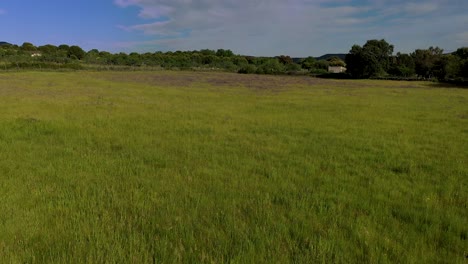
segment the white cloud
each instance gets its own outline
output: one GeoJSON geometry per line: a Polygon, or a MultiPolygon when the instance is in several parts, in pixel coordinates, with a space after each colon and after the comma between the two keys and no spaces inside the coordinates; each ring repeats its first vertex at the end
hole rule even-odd
{"type": "Polygon", "coordinates": [[[119,26],[119,29],[120,28],[127,31],[141,31],[148,35],[169,36],[178,36],[177,32],[171,30],[166,26],[172,22],[170,21],[156,21],[158,22],[154,22],[145,24],[141,24],[130,26],[119,26]]]}
{"type": "Polygon", "coordinates": [[[410,37],[416,33],[421,34],[421,28],[425,30],[417,41],[426,41],[429,45],[433,31],[419,20],[426,20],[436,29],[446,24],[445,20],[450,20],[452,14],[468,9],[468,1],[462,4],[457,0],[424,1],[378,0],[365,5],[359,5],[351,0],[337,0],[333,1],[321,0],[260,0],[256,1],[244,0],[231,1],[221,0],[114,0],[116,5],[123,8],[131,6],[139,7],[139,18],[145,22],[139,24],[120,26],[120,28],[127,31],[140,32],[148,38],[152,37],[156,40],[139,42],[129,41],[142,49],[149,47],[161,50],[189,50],[207,48],[215,49],[220,48],[231,49],[237,53],[259,55],[272,55],[287,54],[292,56],[317,55],[326,52],[347,52],[354,43],[362,44],[369,38],[385,38],[392,43],[391,37],[403,32],[410,37]]]}
{"type": "Polygon", "coordinates": [[[121,7],[126,7],[132,5],[136,5],[140,3],[142,1],[136,0],[114,0],[115,4],[121,7]]]}

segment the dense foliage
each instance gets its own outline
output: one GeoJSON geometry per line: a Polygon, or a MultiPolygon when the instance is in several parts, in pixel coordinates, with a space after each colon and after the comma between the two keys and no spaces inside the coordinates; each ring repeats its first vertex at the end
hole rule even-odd
{"type": "Polygon", "coordinates": [[[324,59],[318,59],[311,57],[296,59],[283,55],[275,57],[255,57],[234,54],[231,50],[218,49],[214,50],[205,49],[196,51],[155,52],[139,53],[112,53],[93,49],[87,52],[78,46],[61,45],[57,46],[51,45],[36,46],[27,42],[20,46],[3,43],[0,47],[0,69],[6,70],[10,69],[37,68],[61,69],[65,68],[74,69],[96,68],[101,69],[136,68],[150,68],[204,70],[218,70],[250,74],[327,74],[329,66],[343,66],[347,68],[347,76],[355,78],[384,78],[391,77],[466,81],[468,77],[468,47],[463,47],[452,53],[446,54],[438,47],[431,47],[427,49],[418,49],[409,54],[399,53],[393,56],[394,46],[383,40],[369,40],[362,46],[354,45],[346,56],[345,61],[335,56],[324,59]]]}
{"type": "Polygon", "coordinates": [[[391,76],[398,77],[413,77],[427,79],[450,80],[457,80],[464,81],[468,76],[468,47],[463,47],[452,53],[445,54],[441,48],[437,47],[430,47],[427,49],[418,49],[409,54],[398,53],[393,56],[393,46],[382,39],[383,40],[370,40],[362,47],[358,45],[354,45],[345,59],[349,74],[356,78],[385,77],[391,76]]]}
{"type": "MultiPolygon", "coordinates": [[[[25,43],[21,46],[6,44],[0,46],[0,70],[27,68],[66,68],[79,69],[93,67],[114,69],[118,67],[128,67],[139,68],[158,67],[166,69],[190,69],[194,70],[201,69],[220,70],[243,73],[270,74],[307,74],[311,72],[325,73],[329,65],[337,63],[336,58],[332,61],[323,60],[317,61],[312,57],[295,62],[291,57],[282,55],[275,57],[257,57],[237,55],[230,50],[219,49],[215,51],[207,49],[197,51],[155,52],[139,53],[133,52],[129,54],[123,52],[114,54],[104,51],[93,49],[87,52],[78,46],[61,45],[57,46],[51,45],[35,46],[31,43],[25,43]]],[[[341,59],[339,63],[344,63],[341,59]]]]}

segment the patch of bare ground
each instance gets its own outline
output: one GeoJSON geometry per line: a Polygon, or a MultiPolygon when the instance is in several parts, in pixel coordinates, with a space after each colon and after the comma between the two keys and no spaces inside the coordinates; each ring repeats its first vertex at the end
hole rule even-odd
{"type": "Polygon", "coordinates": [[[308,76],[282,76],[260,75],[247,75],[234,73],[210,72],[140,72],[122,73],[118,72],[112,73],[104,73],[99,77],[114,82],[140,83],[150,85],[165,87],[192,87],[198,84],[207,84],[216,87],[244,87],[255,90],[274,91],[279,91],[294,87],[321,86],[328,86],[359,87],[368,86],[361,84],[351,82],[353,81],[335,80],[331,80],[315,78],[308,76]]]}
{"type": "Polygon", "coordinates": [[[322,79],[309,76],[265,75],[243,74],[220,72],[201,72],[179,71],[167,71],[137,72],[100,72],[97,77],[110,81],[119,83],[123,82],[128,83],[137,83],[168,88],[185,87],[196,87],[200,85],[209,85],[213,87],[243,87],[257,91],[267,91],[280,92],[291,88],[304,87],[320,87],[325,89],[333,87],[338,88],[356,89],[365,88],[373,88],[394,89],[397,94],[397,90],[404,91],[401,89],[431,89],[435,88],[431,83],[421,82],[415,82],[376,80],[354,80],[322,79]]]}
{"type": "Polygon", "coordinates": [[[182,87],[191,86],[198,79],[196,75],[189,72],[124,72],[113,72],[107,73],[107,72],[99,75],[99,77],[104,79],[110,81],[114,82],[139,83],[157,86],[165,86],[182,87]]]}
{"type": "Polygon", "coordinates": [[[235,87],[242,86],[250,89],[261,90],[281,90],[286,89],[291,87],[304,86],[310,86],[325,85],[328,81],[306,76],[280,76],[258,75],[229,74],[228,74],[223,75],[214,75],[206,78],[206,82],[211,85],[216,86],[231,86],[235,87]]]}
{"type": "Polygon", "coordinates": [[[468,111],[467,113],[463,113],[458,115],[458,118],[463,119],[468,119],[468,111]]]}

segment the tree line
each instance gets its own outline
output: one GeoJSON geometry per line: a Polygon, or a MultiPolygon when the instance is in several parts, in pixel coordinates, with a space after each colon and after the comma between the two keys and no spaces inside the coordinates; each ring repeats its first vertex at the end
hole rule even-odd
{"type": "Polygon", "coordinates": [[[362,47],[358,45],[354,45],[346,56],[345,60],[348,74],[355,78],[390,77],[418,78],[427,79],[450,80],[456,80],[465,81],[468,77],[468,47],[462,47],[451,53],[444,53],[443,49],[436,47],[430,47],[427,49],[417,49],[413,52],[408,54],[399,52],[395,55],[393,55],[394,46],[383,40],[368,40],[362,47]]]}
{"type": "Polygon", "coordinates": [[[344,65],[344,61],[337,57],[329,58],[325,60],[317,60],[313,57],[294,59],[289,56],[283,55],[272,57],[257,57],[234,54],[231,50],[220,49],[216,50],[205,49],[190,51],[160,52],[162,51],[142,53],[113,53],[93,49],[87,52],[77,45],[71,46],[65,44],[57,46],[51,45],[35,46],[31,43],[26,42],[21,45],[4,44],[0,46],[0,70],[33,68],[58,69],[66,68],[75,69],[99,68],[104,69],[152,68],[157,67],[165,69],[219,70],[249,74],[323,74],[328,72],[328,66],[344,65]]]}
{"type": "Polygon", "coordinates": [[[369,40],[362,46],[354,45],[346,56],[344,61],[337,57],[319,60],[311,56],[306,58],[294,59],[289,56],[283,55],[272,57],[257,57],[234,54],[231,50],[220,49],[216,50],[202,49],[203,50],[166,52],[128,53],[112,53],[95,49],[86,52],[81,47],[74,45],[70,46],[65,44],[57,46],[51,44],[40,46],[36,46],[28,42],[18,45],[7,44],[0,45],[0,69],[44,68],[57,69],[65,68],[76,69],[93,69],[144,68],[221,70],[249,74],[327,74],[329,66],[343,66],[347,68],[345,76],[352,78],[373,78],[384,77],[437,79],[441,80],[452,79],[459,79],[464,80],[468,78],[468,47],[460,48],[454,52],[446,54],[439,47],[430,47],[426,49],[418,49],[409,54],[401,53],[393,54],[394,46],[383,40],[369,40]]]}
{"type": "MultiPolygon", "coordinates": [[[[289,56],[265,57],[259,57],[236,55],[230,50],[219,49],[215,50],[204,49],[195,51],[155,52],[139,53],[133,52],[128,54],[123,52],[115,53],[93,49],[87,52],[78,46],[61,45],[57,46],[51,45],[36,46],[27,42],[20,45],[5,44],[0,46],[0,70],[28,68],[50,68],[55,69],[62,68],[83,69],[96,67],[118,69],[118,67],[129,68],[141,68],[158,67],[166,69],[205,69],[231,71],[232,72],[266,74],[308,73],[312,66],[310,58],[302,63],[295,62],[289,56]]],[[[329,63],[325,61],[317,64],[317,71],[326,72],[329,63]]]]}

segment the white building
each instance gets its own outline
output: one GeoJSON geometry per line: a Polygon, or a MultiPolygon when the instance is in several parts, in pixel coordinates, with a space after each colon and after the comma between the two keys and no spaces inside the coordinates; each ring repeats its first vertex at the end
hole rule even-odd
{"type": "Polygon", "coordinates": [[[346,72],[346,68],[342,66],[329,66],[328,68],[328,72],[331,73],[342,73],[346,72]]]}

